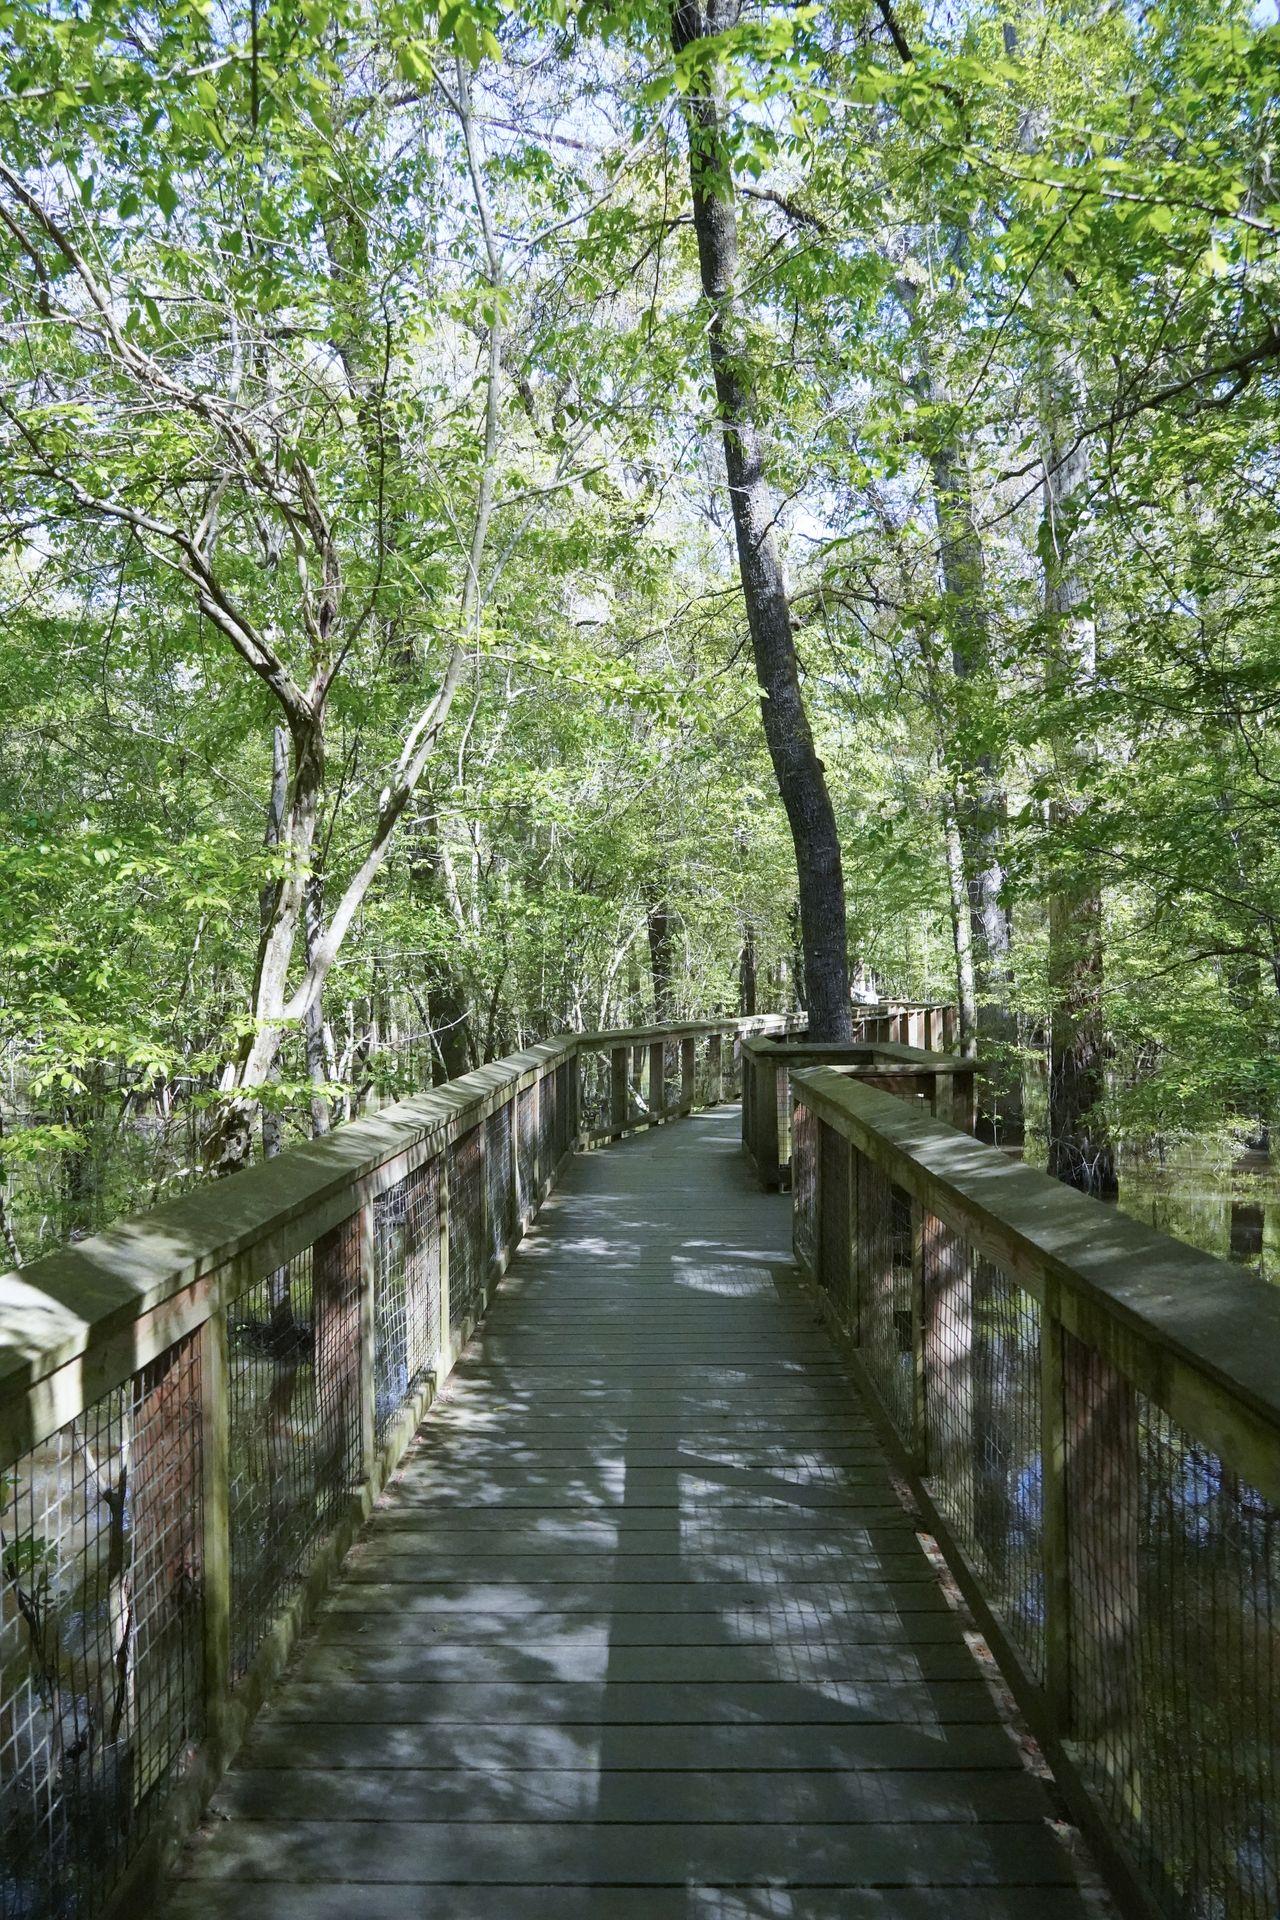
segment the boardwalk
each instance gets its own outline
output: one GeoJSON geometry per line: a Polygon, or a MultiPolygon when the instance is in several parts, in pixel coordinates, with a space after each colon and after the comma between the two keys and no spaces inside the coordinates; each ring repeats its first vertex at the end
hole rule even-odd
{"type": "Polygon", "coordinates": [[[214,1817],[188,1852],[167,1920],[830,1920],[1078,1920],[1089,1908],[1048,1820],[1051,1802],[1023,1766],[891,1486],[883,1454],[827,1340],[787,1278],[789,1205],[751,1189],[737,1147],[737,1113],[721,1110],[577,1160],[522,1247],[485,1327],[426,1423],[320,1622],[217,1796],[214,1817]]]}

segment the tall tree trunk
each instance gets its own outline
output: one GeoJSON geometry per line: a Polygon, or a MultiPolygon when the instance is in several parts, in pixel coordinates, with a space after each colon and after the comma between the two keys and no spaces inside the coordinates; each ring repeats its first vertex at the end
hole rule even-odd
{"type": "MultiPolygon", "coordinates": [[[[1047,1130],[1049,1171],[1066,1183],[1101,1198],[1115,1198],[1119,1187],[1104,1109],[1108,1050],[1103,1011],[1103,905],[1101,885],[1069,849],[1048,902],[1048,980],[1051,1010],[1047,1130]]],[[[1080,402],[1078,369],[1063,355],[1045,384],[1046,469],[1039,540],[1043,570],[1045,615],[1049,633],[1048,692],[1059,711],[1091,689],[1097,673],[1097,635],[1081,573],[1077,533],[1088,477],[1087,451],[1072,433],[1080,402]]],[[[1060,787],[1048,810],[1051,831],[1066,837],[1081,809],[1081,782],[1095,751],[1092,741],[1069,721],[1055,742],[1060,787]]]]}
{"type": "Polygon", "coordinates": [[[741,1017],[753,1017],[757,1011],[757,960],[754,922],[748,920],[745,925],[739,972],[739,1012],[741,1017]]]}
{"type": "MultiPolygon", "coordinates": [[[[817,755],[799,683],[791,611],[775,529],[776,508],[764,473],[753,380],[744,347],[737,291],[738,241],[731,159],[723,122],[723,104],[712,81],[705,78],[682,97],[689,142],[692,199],[703,292],[710,310],[708,335],[744,598],[762,701],[764,730],[796,854],[810,1032],[815,1038],[836,1042],[850,1040],[851,1020],[844,885],[840,844],[823,765],[817,755]]],[[[739,0],[713,0],[705,13],[695,0],[676,0],[671,15],[672,43],[677,56],[695,43],[729,30],[738,18],[739,0]]]]}
{"type": "MultiPolygon", "coordinates": [[[[921,370],[914,384],[929,413],[921,435],[933,486],[946,633],[956,694],[953,750],[958,764],[951,823],[959,833],[969,931],[970,993],[960,981],[961,1051],[985,1053],[987,1084],[993,1096],[979,1122],[980,1133],[1020,1133],[1022,1124],[1021,1069],[1014,1052],[1018,1033],[1012,1007],[1012,919],[1002,899],[1008,806],[1001,767],[988,748],[971,749],[966,737],[972,725],[973,696],[991,669],[991,644],[984,555],[974,506],[971,469],[958,431],[964,411],[956,405],[924,332],[919,339],[921,370]]],[[[895,281],[899,302],[913,323],[920,319],[920,289],[906,270],[895,281]]],[[[967,251],[967,236],[957,231],[951,250],[957,268],[967,251]]]]}
{"type": "Polygon", "coordinates": [[[673,967],[673,919],[665,900],[651,903],[647,910],[647,929],[653,985],[654,1015],[657,1024],[675,1019],[673,967]]]}
{"type": "Polygon", "coordinates": [[[944,832],[955,959],[959,1020],[962,1034],[973,1034],[976,1020],[976,993],[969,892],[964,851],[958,820],[958,809],[953,797],[949,795],[944,799],[944,832]]]}

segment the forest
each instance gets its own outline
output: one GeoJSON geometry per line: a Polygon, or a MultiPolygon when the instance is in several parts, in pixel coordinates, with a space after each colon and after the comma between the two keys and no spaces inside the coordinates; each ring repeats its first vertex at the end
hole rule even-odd
{"type": "Polygon", "coordinates": [[[955,1002],[963,1049],[980,1059],[986,1133],[1100,1198],[1146,1156],[1264,1153],[1277,1100],[1280,1011],[1280,497],[1280,187],[1275,180],[1280,29],[1264,7],[820,0],[791,4],[432,0],[0,0],[0,1136],[6,1264],[17,1265],[177,1189],[550,1034],[706,1014],[805,1009],[818,1038],[847,1035],[852,994],[955,1002]]]}

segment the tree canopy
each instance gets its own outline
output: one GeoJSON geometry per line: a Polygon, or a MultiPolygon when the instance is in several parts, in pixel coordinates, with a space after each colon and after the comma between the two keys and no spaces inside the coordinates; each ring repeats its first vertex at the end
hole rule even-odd
{"type": "Polygon", "coordinates": [[[843,951],[855,989],[959,1000],[966,1041],[988,1064],[987,1126],[1018,1128],[1065,1179],[1107,1193],[1118,1147],[1160,1136],[1259,1137],[1276,1107],[1280,977],[1280,754],[1270,720],[1280,689],[1276,112],[1280,30],[1254,7],[817,4],[325,4],[0,0],[0,1047],[10,1253],[21,1257],[181,1181],[559,1028],[820,998],[843,951]]]}

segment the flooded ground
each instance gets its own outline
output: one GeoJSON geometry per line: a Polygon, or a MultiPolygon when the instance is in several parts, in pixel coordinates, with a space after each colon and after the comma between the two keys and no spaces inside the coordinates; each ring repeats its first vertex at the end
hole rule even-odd
{"type": "Polygon", "coordinates": [[[1179,1156],[1183,1164],[1139,1164],[1122,1166],[1120,1205],[1133,1217],[1204,1250],[1247,1267],[1274,1284],[1280,1285],[1280,1169],[1263,1157],[1252,1155],[1232,1169],[1196,1163],[1193,1156],[1179,1156]]]}

